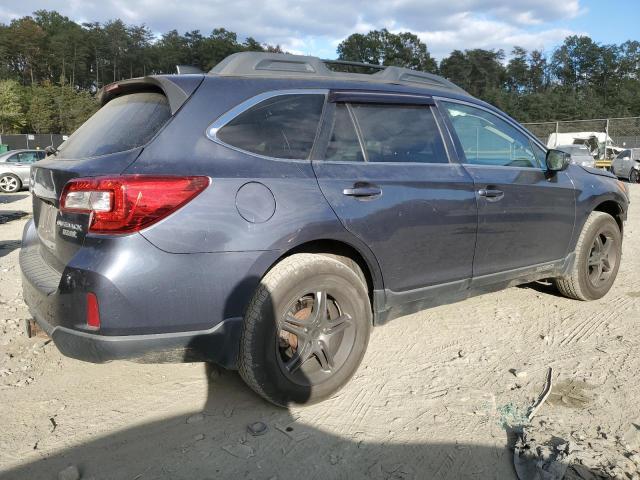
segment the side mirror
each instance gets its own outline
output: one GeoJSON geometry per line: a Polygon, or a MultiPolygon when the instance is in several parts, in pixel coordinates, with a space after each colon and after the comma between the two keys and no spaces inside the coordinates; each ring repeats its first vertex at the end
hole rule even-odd
{"type": "Polygon", "coordinates": [[[565,170],[569,165],[571,161],[571,155],[559,150],[550,149],[547,153],[546,158],[546,164],[548,171],[557,172],[565,170]]]}

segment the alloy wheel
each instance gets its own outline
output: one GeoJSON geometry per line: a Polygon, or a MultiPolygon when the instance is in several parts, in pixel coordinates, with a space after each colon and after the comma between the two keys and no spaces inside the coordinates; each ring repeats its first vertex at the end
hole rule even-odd
{"type": "Polygon", "coordinates": [[[286,377],[300,385],[311,385],[320,383],[333,375],[345,362],[355,342],[355,323],[349,313],[343,311],[336,297],[325,290],[306,293],[294,301],[278,321],[278,332],[276,350],[279,365],[286,377]]]}
{"type": "Polygon", "coordinates": [[[618,260],[613,235],[607,232],[599,232],[596,236],[590,250],[589,256],[587,261],[588,271],[588,279],[592,286],[598,288],[607,282],[613,271],[618,260]]]}
{"type": "Polygon", "coordinates": [[[18,181],[14,176],[10,175],[7,175],[0,177],[0,190],[7,193],[12,193],[18,190],[19,185],[18,181]]]}

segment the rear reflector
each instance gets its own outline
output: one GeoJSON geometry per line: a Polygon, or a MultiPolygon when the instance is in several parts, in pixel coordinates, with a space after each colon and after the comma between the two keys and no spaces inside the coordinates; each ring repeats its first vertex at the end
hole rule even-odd
{"type": "Polygon", "coordinates": [[[149,226],[167,216],[194,198],[210,184],[209,176],[190,176],[186,177],[166,176],[124,175],[111,177],[78,178],[70,180],[65,186],[60,201],[60,208],[63,213],[85,213],[91,215],[89,231],[95,233],[122,234],[138,231],[149,226]]]}
{"type": "Polygon", "coordinates": [[[100,327],[100,319],[99,308],[97,298],[95,294],[90,292],[91,293],[87,293],[86,299],[87,303],[86,312],[86,320],[87,326],[92,328],[99,329],[100,327]]]}

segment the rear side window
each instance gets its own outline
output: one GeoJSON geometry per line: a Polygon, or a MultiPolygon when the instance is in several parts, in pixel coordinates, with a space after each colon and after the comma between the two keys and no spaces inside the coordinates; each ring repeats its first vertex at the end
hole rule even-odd
{"type": "Polygon", "coordinates": [[[272,97],[259,103],[240,114],[220,129],[216,134],[217,139],[226,144],[245,151],[265,156],[286,159],[305,159],[309,158],[316,135],[325,99],[324,95],[314,94],[291,94],[272,97]]]}
{"type": "Polygon", "coordinates": [[[358,126],[361,132],[367,160],[371,162],[404,162],[427,163],[449,163],[441,136],[430,107],[420,106],[360,104],[353,104],[351,107],[358,126]]]}
{"type": "Polygon", "coordinates": [[[145,145],[159,130],[171,116],[170,108],[166,97],[160,93],[150,92],[144,92],[119,96],[109,102],[104,106],[77,130],[61,147],[56,158],[83,158],[99,156],[128,150],[145,145]]]}

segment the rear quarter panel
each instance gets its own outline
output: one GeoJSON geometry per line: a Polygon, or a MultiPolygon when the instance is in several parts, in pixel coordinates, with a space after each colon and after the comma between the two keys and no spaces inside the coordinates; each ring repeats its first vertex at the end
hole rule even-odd
{"type": "Polygon", "coordinates": [[[264,251],[266,257],[275,260],[284,252],[309,241],[324,239],[338,240],[351,245],[361,253],[371,268],[376,284],[382,283],[375,258],[369,249],[343,227],[321,193],[310,161],[280,160],[263,158],[230,149],[207,138],[205,133],[209,125],[218,117],[241,102],[267,90],[314,87],[292,80],[271,81],[207,77],[191,99],[182,107],[177,116],[141,154],[125,173],[204,175],[211,177],[211,185],[197,197],[182,208],[162,221],[141,232],[152,244],[169,253],[187,254],[225,252],[264,251]],[[239,189],[250,182],[263,184],[275,199],[275,211],[269,219],[252,223],[241,216],[237,206],[239,189]]]}

